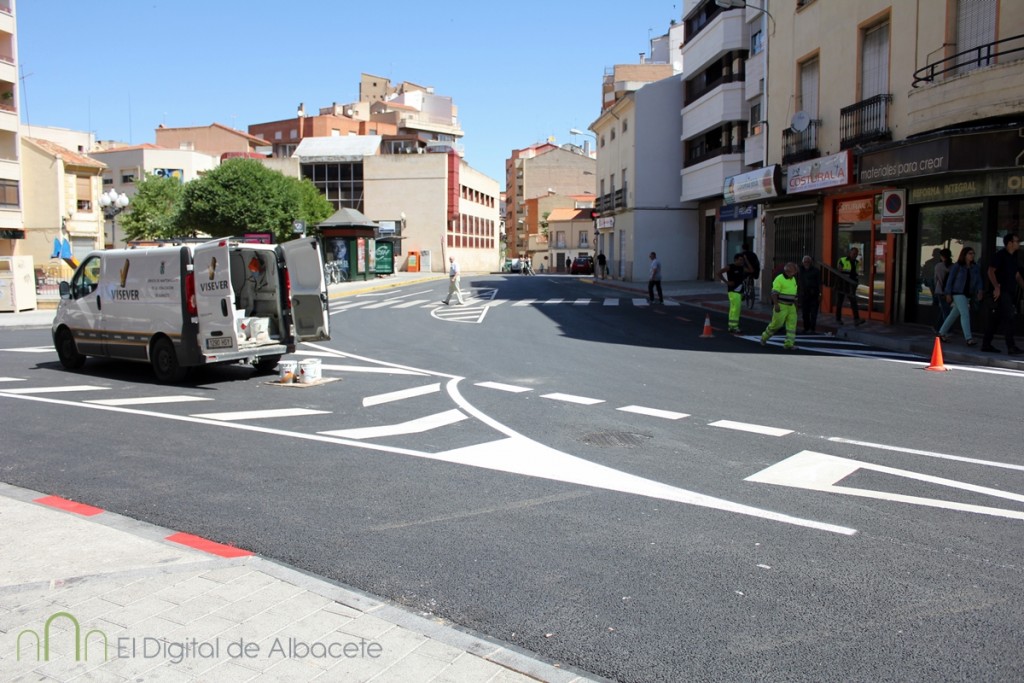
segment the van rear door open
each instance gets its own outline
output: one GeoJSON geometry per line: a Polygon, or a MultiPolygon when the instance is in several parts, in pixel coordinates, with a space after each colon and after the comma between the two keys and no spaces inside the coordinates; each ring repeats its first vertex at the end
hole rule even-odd
{"type": "Polygon", "coordinates": [[[291,301],[296,341],[317,341],[330,339],[328,291],[323,269],[323,260],[318,240],[311,238],[302,238],[283,243],[279,246],[284,255],[291,291],[291,301]]]}
{"type": "Polygon", "coordinates": [[[196,303],[199,321],[199,339],[201,354],[218,354],[239,350],[236,330],[235,295],[231,284],[228,242],[223,239],[197,246],[194,251],[194,276],[196,303]]]}

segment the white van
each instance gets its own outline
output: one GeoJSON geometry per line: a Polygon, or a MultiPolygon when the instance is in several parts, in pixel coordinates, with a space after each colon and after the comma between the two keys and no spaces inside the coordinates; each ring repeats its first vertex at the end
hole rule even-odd
{"type": "Polygon", "coordinates": [[[149,362],[160,382],[181,382],[190,367],[214,363],[247,361],[263,372],[272,370],[283,354],[293,352],[298,341],[329,340],[328,296],[319,241],[310,237],[275,245],[242,243],[231,239],[219,239],[200,244],[90,252],[69,281],[60,283],[61,300],[52,328],[54,344],[63,367],[73,370],[81,368],[88,355],[149,362]]]}

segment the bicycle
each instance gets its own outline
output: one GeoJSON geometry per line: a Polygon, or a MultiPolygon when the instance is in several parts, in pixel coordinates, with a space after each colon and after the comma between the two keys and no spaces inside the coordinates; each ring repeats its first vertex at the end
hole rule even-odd
{"type": "Polygon", "coordinates": [[[741,297],[742,301],[745,303],[747,308],[750,309],[754,307],[755,301],[755,294],[754,279],[750,277],[744,279],[742,288],[741,297]]]}

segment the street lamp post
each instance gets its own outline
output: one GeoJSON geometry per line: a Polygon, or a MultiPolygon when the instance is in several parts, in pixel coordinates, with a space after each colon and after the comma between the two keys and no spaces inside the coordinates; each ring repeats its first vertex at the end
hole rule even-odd
{"type": "Polygon", "coordinates": [[[111,220],[112,227],[111,236],[111,244],[116,249],[116,216],[122,212],[130,203],[129,198],[123,193],[117,193],[116,190],[112,189],[107,192],[100,195],[99,202],[101,208],[106,219],[111,220]]]}
{"type": "Polygon", "coordinates": [[[772,15],[763,7],[747,3],[743,0],[715,0],[715,4],[720,8],[724,9],[747,8],[758,10],[765,14],[772,23],[772,32],[774,35],[774,29],[775,21],[772,15]]]}

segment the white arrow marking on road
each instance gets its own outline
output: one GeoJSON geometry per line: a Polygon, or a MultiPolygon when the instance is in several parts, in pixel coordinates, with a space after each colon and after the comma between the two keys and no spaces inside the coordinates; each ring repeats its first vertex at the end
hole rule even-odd
{"type": "Polygon", "coordinates": [[[440,383],[433,384],[402,390],[363,398],[362,404],[364,408],[371,406],[439,392],[440,390],[440,383]]]}
{"type": "Polygon", "coordinates": [[[317,432],[322,435],[356,439],[365,439],[419,433],[440,427],[450,425],[466,419],[468,417],[458,410],[453,409],[444,412],[396,424],[371,427],[317,432]]]}
{"type": "Polygon", "coordinates": [[[921,450],[854,440],[837,437],[829,437],[828,441],[866,447],[918,455],[940,459],[944,459],[1001,468],[1024,471],[1024,466],[1000,462],[921,450]]]}
{"type": "Polygon", "coordinates": [[[439,460],[586,486],[722,510],[847,535],[855,535],[856,529],[793,517],[682,489],[603,466],[551,448],[519,435],[515,435],[508,438],[434,454],[428,456],[439,460]]]}
{"type": "Polygon", "coordinates": [[[869,470],[1021,502],[1024,502],[1024,496],[1008,492],[915,472],[809,451],[802,451],[749,477],[745,481],[779,485],[791,487],[948,509],[1024,520],[1024,512],[975,505],[836,485],[840,481],[859,470],[869,470]]]}
{"type": "Polygon", "coordinates": [[[720,420],[709,424],[709,426],[718,427],[778,437],[791,434],[793,430],[784,429],[725,420],[720,420]]]}

